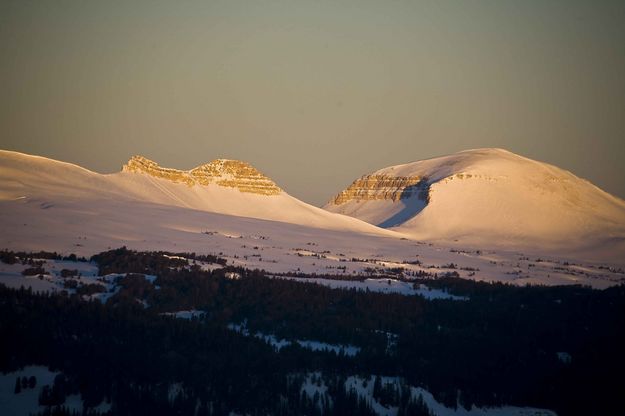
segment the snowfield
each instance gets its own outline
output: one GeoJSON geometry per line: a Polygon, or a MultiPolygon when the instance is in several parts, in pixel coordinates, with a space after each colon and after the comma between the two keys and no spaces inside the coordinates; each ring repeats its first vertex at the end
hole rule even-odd
{"type": "Polygon", "coordinates": [[[277,351],[283,348],[296,344],[304,348],[314,351],[321,351],[332,352],[336,354],[343,354],[347,356],[354,356],[360,352],[360,348],[352,345],[345,345],[333,344],[312,340],[294,340],[278,339],[275,335],[267,334],[260,332],[251,333],[247,327],[245,322],[241,324],[229,324],[228,328],[233,331],[245,336],[252,336],[262,340],[273,347],[277,351]]]}
{"type": "Polygon", "coordinates": [[[477,149],[464,151],[450,155],[381,169],[370,175],[389,177],[418,177],[427,183],[427,201],[416,196],[395,201],[389,199],[379,200],[353,199],[341,204],[328,203],[325,208],[331,211],[348,215],[407,234],[419,239],[461,246],[502,247],[527,249],[533,247],[539,247],[546,252],[581,252],[609,255],[616,259],[625,255],[625,201],[609,194],[569,172],[548,164],[532,160],[501,149],[477,149]]]}
{"type": "Polygon", "coordinates": [[[304,278],[292,277],[278,277],[274,276],[274,278],[282,278],[294,281],[306,283],[314,283],[332,288],[347,289],[354,289],[360,291],[367,291],[381,293],[393,293],[405,295],[418,295],[428,299],[468,300],[467,297],[451,295],[445,291],[426,287],[426,285],[420,284],[418,288],[414,287],[414,283],[392,279],[376,279],[368,278],[363,281],[337,280],[311,277],[304,278]]]}
{"type": "Polygon", "coordinates": [[[192,310],[186,310],[184,311],[180,311],[163,313],[162,315],[171,316],[180,319],[192,320],[194,318],[200,318],[204,316],[205,312],[204,311],[192,310]]]}
{"type": "MultiPolygon", "coordinates": [[[[420,387],[409,386],[411,397],[415,399],[421,398],[433,415],[438,416],[553,416],[557,414],[549,410],[533,408],[508,406],[492,408],[482,408],[474,407],[466,409],[459,405],[456,409],[447,407],[436,400],[431,393],[420,387]]],[[[396,416],[399,408],[391,406],[387,407],[378,402],[374,397],[373,392],[375,379],[380,376],[381,385],[392,385],[399,389],[400,385],[400,378],[373,375],[368,377],[352,376],[347,379],[344,387],[347,392],[354,391],[359,398],[365,399],[379,416],[396,416]]],[[[328,401],[327,392],[328,388],[324,382],[320,372],[306,374],[300,391],[312,399],[317,395],[324,401],[328,401]]]]}
{"type": "MultiPolygon", "coordinates": [[[[59,372],[50,371],[48,367],[40,366],[27,366],[20,370],[10,373],[0,374],[0,414],[5,415],[24,416],[45,410],[45,406],[39,406],[38,398],[44,386],[52,386],[55,377],[59,372]],[[27,377],[36,376],[36,384],[34,388],[25,388],[18,393],[14,393],[15,382],[17,378],[27,377]]],[[[440,403],[426,390],[419,387],[409,386],[412,397],[416,399],[420,396],[432,413],[437,416],[555,416],[554,412],[542,409],[507,406],[495,408],[481,408],[473,407],[468,410],[460,406],[455,409],[449,408],[440,403]]],[[[351,376],[345,381],[345,391],[355,391],[358,396],[364,398],[379,416],[396,416],[398,408],[393,406],[386,407],[379,403],[373,396],[373,388],[376,375],[365,378],[361,376],[351,376]]],[[[316,393],[323,400],[329,400],[327,393],[328,389],[323,380],[320,372],[305,374],[300,390],[312,400],[316,393]]],[[[71,395],[66,398],[64,405],[69,411],[83,412],[83,399],[78,395],[71,395]]],[[[176,383],[169,386],[169,401],[173,402],[179,394],[184,394],[184,386],[180,383],[176,383]]],[[[392,384],[399,387],[401,380],[397,377],[380,377],[383,385],[392,384]]],[[[111,408],[111,403],[103,402],[93,409],[100,412],[108,412],[111,408]]]]}
{"type": "MultiPolygon", "coordinates": [[[[55,377],[60,373],[51,371],[48,367],[40,366],[27,366],[18,371],[8,373],[0,374],[0,415],[22,416],[26,416],[43,411],[47,408],[38,404],[38,398],[45,385],[52,387],[55,377]],[[23,389],[18,393],[14,393],[16,379],[24,377],[31,378],[33,375],[36,379],[36,384],[34,388],[27,388],[23,389]]],[[[71,412],[76,412],[81,413],[83,410],[83,401],[80,395],[69,395],[66,399],[63,405],[71,412]]],[[[93,410],[104,413],[110,411],[111,403],[103,402],[93,410]]]]}
{"type": "MultiPolygon", "coordinates": [[[[625,253],[617,241],[611,245],[593,245],[590,249],[580,248],[576,240],[571,240],[571,246],[540,245],[511,247],[494,239],[484,243],[456,241],[424,241],[408,233],[386,230],[353,218],[331,213],[298,201],[284,193],[271,196],[248,194],[216,185],[192,187],[143,174],[124,172],[108,175],[101,175],[70,164],[8,151],[0,151],[0,248],[28,251],[45,250],[88,257],[99,252],[124,245],[131,249],[214,254],[226,258],[231,265],[262,269],[272,274],[335,276],[387,279],[394,276],[406,278],[420,274],[431,278],[450,275],[482,281],[499,281],[522,285],[529,284],[561,285],[566,284],[582,284],[602,289],[625,281],[625,253]]],[[[0,278],[9,285],[21,285],[26,280],[0,265],[0,278]]],[[[48,279],[29,278],[29,286],[42,290],[51,289],[48,279]]],[[[623,201],[609,197],[617,208],[623,201]]],[[[621,224],[615,224],[612,234],[617,235],[621,224]]],[[[395,290],[404,284],[392,282],[390,286],[395,290]]],[[[202,265],[208,269],[217,265],[202,265]]]]}
{"type": "MultiPolygon", "coordinates": [[[[252,194],[214,184],[190,186],[141,173],[121,172],[103,176],[75,165],[14,152],[0,151],[0,249],[29,252],[46,251],[87,257],[122,245],[132,250],[208,254],[224,258],[228,265],[263,270],[269,277],[342,289],[421,297],[431,300],[462,302],[469,299],[415,283],[413,279],[461,278],[518,285],[587,285],[599,290],[625,283],[625,202],[560,169],[496,149],[482,149],[380,170],[381,174],[401,176],[422,175],[430,181],[428,204],[421,200],[348,202],[341,208],[342,215],[314,207],[281,192],[275,195],[252,194]],[[393,229],[384,229],[373,224],[388,223],[392,219],[393,229]]],[[[105,302],[119,291],[118,273],[99,276],[96,263],[76,261],[35,259],[45,271],[30,276],[23,273],[30,265],[0,263],[0,284],[15,288],[28,287],[39,292],[85,293],[83,299],[105,302]]],[[[42,410],[36,402],[40,392],[58,374],[45,367],[30,367],[0,377],[0,414],[28,414],[42,410]],[[14,393],[16,377],[37,375],[37,386],[14,393]]],[[[275,335],[250,331],[245,324],[229,324],[229,329],[245,336],[258,338],[278,351],[295,345],[311,350],[362,357],[360,347],[327,343],[312,339],[282,339],[275,335]]],[[[422,387],[408,386],[413,399],[421,398],[435,415],[497,416],[502,415],[555,415],[549,410],[515,407],[456,409],[444,406],[422,387]]],[[[369,402],[378,415],[397,415],[398,407],[385,407],[373,397],[374,376],[360,375],[349,376],[344,387],[369,402]]],[[[305,374],[301,392],[311,397],[325,397],[328,390],[317,373],[305,374]]],[[[161,315],[175,319],[196,320],[209,319],[204,312],[187,305],[161,315]]],[[[577,356],[573,350],[555,353],[562,366],[574,363],[577,356]]],[[[399,334],[378,331],[386,335],[388,355],[397,349],[399,334]]],[[[188,267],[196,264],[203,270],[214,270],[225,266],[188,259],[188,267]]],[[[69,396],[65,405],[71,410],[82,410],[82,397],[69,396]]],[[[183,384],[170,385],[170,400],[185,392],[183,384]]],[[[242,279],[245,274],[226,269],[227,279],[242,279]]],[[[383,377],[381,383],[400,385],[399,377],[383,377]]],[[[98,410],[110,410],[111,403],[102,403],[98,410]]],[[[144,275],[152,285],[158,276],[144,275]]],[[[148,302],[137,299],[144,308],[151,308],[148,302]]]]}

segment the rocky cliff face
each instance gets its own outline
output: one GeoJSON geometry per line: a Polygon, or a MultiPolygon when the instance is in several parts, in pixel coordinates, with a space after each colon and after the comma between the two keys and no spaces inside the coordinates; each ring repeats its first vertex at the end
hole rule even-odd
{"type": "Polygon", "coordinates": [[[338,205],[351,201],[390,200],[394,202],[415,196],[422,200],[427,201],[429,197],[429,184],[426,178],[418,176],[391,176],[379,175],[365,175],[355,181],[347,188],[338,194],[330,203],[338,205]]]}
{"type": "Polygon", "coordinates": [[[141,156],[133,156],[122,168],[123,172],[141,173],[179,183],[184,183],[189,186],[205,186],[211,184],[237,189],[242,192],[252,193],[264,195],[276,195],[283,192],[272,180],[265,176],[248,163],[242,161],[222,159],[218,159],[190,170],[186,171],[161,167],[155,162],[141,156]]]}

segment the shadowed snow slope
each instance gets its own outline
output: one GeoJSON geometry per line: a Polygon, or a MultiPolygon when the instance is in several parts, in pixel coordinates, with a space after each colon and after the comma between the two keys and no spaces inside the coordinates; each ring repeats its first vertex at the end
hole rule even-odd
{"type": "Polygon", "coordinates": [[[45,158],[8,151],[0,151],[0,201],[14,201],[25,200],[31,203],[36,202],[43,208],[66,203],[80,204],[86,206],[108,200],[150,203],[216,213],[296,224],[319,228],[352,231],[382,235],[394,234],[351,217],[333,214],[305,203],[285,193],[247,163],[220,159],[189,171],[163,168],[144,158],[134,156],[121,172],[104,175],[87,170],[78,166],[45,158]],[[137,161],[142,162],[142,166],[137,167],[137,161]],[[255,183],[260,190],[255,193],[255,183]]]}
{"type": "Polygon", "coordinates": [[[525,246],[539,243],[543,247],[605,247],[623,253],[625,234],[625,202],[603,191],[585,180],[557,167],[525,158],[502,149],[478,149],[460,152],[452,155],[384,168],[359,179],[325,206],[328,211],[349,215],[423,239],[470,243],[525,246]]]}

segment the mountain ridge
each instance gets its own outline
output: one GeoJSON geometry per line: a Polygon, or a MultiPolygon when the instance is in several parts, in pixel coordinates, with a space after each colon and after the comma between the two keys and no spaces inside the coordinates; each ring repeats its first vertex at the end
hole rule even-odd
{"type": "Polygon", "coordinates": [[[599,250],[605,245],[625,248],[625,202],[565,170],[520,156],[502,149],[474,149],[446,156],[383,168],[353,182],[359,186],[352,201],[348,192],[343,192],[341,204],[327,204],[324,209],[310,205],[291,196],[246,162],[219,159],[186,171],[160,167],[157,163],[136,155],[117,173],[100,174],[72,164],[10,151],[0,151],[0,200],[36,200],[47,206],[62,200],[81,200],[87,203],[105,199],[129,200],[175,206],[222,214],[284,222],[328,229],[337,229],[422,240],[495,247],[552,247],[557,250],[579,248],[599,250]]]}
{"type": "MultiPolygon", "coordinates": [[[[15,152],[0,151],[0,229],[7,247],[19,249],[53,249],[60,244],[68,250],[101,250],[118,243],[148,249],[170,249],[185,244],[186,249],[204,251],[216,232],[228,241],[230,235],[253,234],[270,236],[270,250],[280,250],[287,240],[290,248],[300,250],[316,240],[324,247],[334,246],[333,267],[342,266],[340,254],[347,254],[355,246],[368,248],[351,254],[353,258],[377,258],[382,251],[387,256],[401,249],[401,261],[414,261],[415,254],[427,248],[432,256],[450,249],[480,252],[534,253],[538,256],[555,255],[568,260],[619,261],[625,257],[624,202],[606,194],[594,199],[597,220],[587,215],[575,216],[579,208],[562,206],[568,211],[535,211],[541,199],[519,200],[511,190],[523,190],[526,182],[510,184],[499,168],[482,170],[479,175],[462,168],[472,164],[470,153],[461,157],[450,155],[444,161],[433,159],[425,162],[431,166],[418,165],[421,177],[430,180],[438,174],[441,180],[427,183],[429,187],[427,201],[415,193],[406,198],[392,198],[359,202],[359,213],[383,214],[383,228],[358,218],[330,212],[303,202],[283,191],[275,196],[246,192],[212,182],[205,185],[193,185],[126,170],[105,174],[96,173],[72,164],[15,152]],[[574,219],[561,228],[551,226],[559,222],[561,217],[574,219]],[[611,203],[612,211],[603,209],[606,199],[611,203]],[[493,234],[491,221],[499,228],[493,234]],[[445,171],[454,179],[445,179],[445,171]]],[[[397,176],[409,176],[411,167],[407,164],[390,169],[397,176]]],[[[233,240],[228,242],[230,249],[237,251],[247,250],[233,240]]],[[[597,196],[592,185],[583,181],[583,190],[597,196]]],[[[278,264],[262,262],[256,266],[282,269],[278,264]]],[[[313,266],[315,272],[321,272],[325,266],[313,266]]],[[[320,248],[318,261],[326,256],[320,248]]],[[[530,194],[541,194],[530,188],[530,194]]],[[[517,161],[525,159],[511,155],[517,161]]],[[[564,178],[575,178],[571,173],[564,178]]]]}
{"type": "Polygon", "coordinates": [[[586,238],[625,240],[625,201],[602,190],[588,181],[555,166],[518,155],[503,149],[486,148],[468,150],[449,155],[383,168],[360,177],[323,207],[329,211],[353,216],[376,225],[412,235],[417,238],[435,240],[462,241],[494,240],[508,242],[548,241],[554,243],[586,238]]]}
{"type": "Polygon", "coordinates": [[[265,195],[276,195],[283,192],[275,183],[247,162],[228,159],[216,159],[210,162],[186,171],[170,168],[166,168],[153,161],[142,156],[137,155],[132,157],[122,168],[122,172],[142,173],[176,182],[182,182],[189,186],[200,185],[207,185],[213,183],[226,187],[235,188],[242,192],[255,193],[265,195]]]}
{"type": "Polygon", "coordinates": [[[381,235],[394,235],[394,231],[384,230],[352,217],[334,214],[299,200],[280,189],[268,178],[261,174],[248,163],[226,159],[219,159],[187,171],[160,167],[157,163],[145,158],[132,157],[122,170],[114,173],[100,174],[73,164],[17,152],[0,150],[0,201],[38,201],[42,204],[53,205],[62,201],[76,202],[85,205],[100,203],[106,200],[132,201],[187,208],[200,211],[311,226],[326,229],[341,229],[381,235]],[[161,177],[164,173],[175,178],[161,177]],[[192,178],[192,182],[184,178],[192,178]]]}

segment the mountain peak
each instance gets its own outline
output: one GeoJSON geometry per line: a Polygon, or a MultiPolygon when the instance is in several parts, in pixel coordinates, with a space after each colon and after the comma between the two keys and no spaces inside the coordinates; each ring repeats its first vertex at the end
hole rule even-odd
{"type": "Polygon", "coordinates": [[[201,165],[187,171],[162,167],[158,163],[139,155],[134,155],[122,168],[123,172],[144,174],[178,183],[184,183],[189,186],[204,186],[215,184],[223,187],[234,188],[242,192],[253,193],[265,195],[276,195],[283,192],[275,183],[247,162],[227,159],[216,159],[206,164],[201,165]]]}
{"type": "Polygon", "coordinates": [[[540,240],[565,241],[570,238],[595,238],[594,236],[621,238],[625,229],[625,202],[606,193],[588,182],[558,167],[524,157],[503,149],[485,148],[468,150],[449,155],[384,168],[360,177],[325,206],[329,211],[349,215],[379,226],[390,228],[423,238],[450,239],[493,238],[499,241],[536,241],[540,240]]]}
{"type": "Polygon", "coordinates": [[[480,180],[489,183],[505,179],[521,178],[538,189],[549,185],[553,182],[565,182],[575,179],[571,174],[547,164],[531,160],[502,148],[479,148],[465,150],[452,154],[399,165],[390,166],[362,176],[354,181],[350,186],[342,191],[327,204],[326,208],[333,210],[332,206],[337,206],[350,202],[383,201],[396,202],[417,196],[424,204],[429,202],[432,185],[446,183],[454,179],[465,180],[480,180]]]}
{"type": "Polygon", "coordinates": [[[481,153],[500,154],[514,154],[514,153],[506,149],[502,148],[490,147],[486,147],[488,148],[480,148],[470,149],[464,150],[457,153],[481,153]]]}

